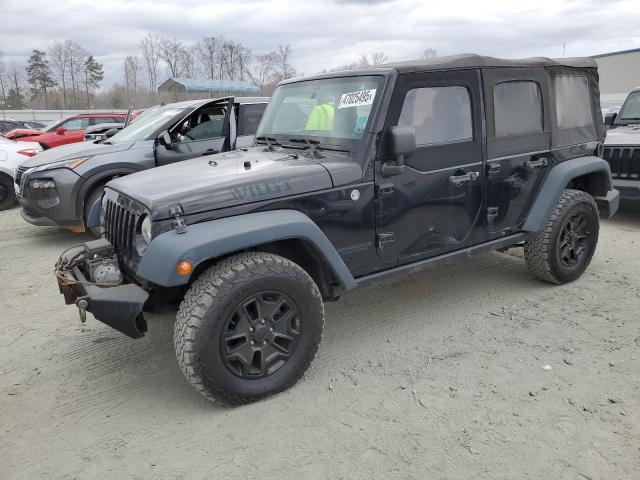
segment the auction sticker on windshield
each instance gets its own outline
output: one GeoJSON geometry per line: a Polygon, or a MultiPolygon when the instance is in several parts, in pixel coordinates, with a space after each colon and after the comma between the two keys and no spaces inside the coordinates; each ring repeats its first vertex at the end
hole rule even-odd
{"type": "Polygon", "coordinates": [[[372,89],[370,90],[365,90],[353,92],[346,93],[342,94],[338,107],[338,109],[361,106],[362,105],[371,105],[373,102],[376,93],[376,89],[372,89]]]}

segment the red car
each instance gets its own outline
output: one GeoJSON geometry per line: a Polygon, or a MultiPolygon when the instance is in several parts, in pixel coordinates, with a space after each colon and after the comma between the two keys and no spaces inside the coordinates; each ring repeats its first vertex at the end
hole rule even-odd
{"type": "MultiPolygon", "coordinates": [[[[59,121],[56,121],[46,126],[43,130],[21,129],[15,129],[8,132],[3,136],[16,141],[37,142],[45,149],[51,148],[84,140],[84,130],[89,126],[97,125],[103,123],[124,123],[126,118],[126,113],[90,113],[86,114],[76,114],[59,121]]],[[[131,115],[134,119],[138,112],[131,115]]]]}

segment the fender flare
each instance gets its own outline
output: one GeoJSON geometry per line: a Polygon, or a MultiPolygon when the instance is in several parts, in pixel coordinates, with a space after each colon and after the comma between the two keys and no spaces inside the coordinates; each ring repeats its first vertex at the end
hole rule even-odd
{"type": "Polygon", "coordinates": [[[315,223],[302,212],[294,210],[274,210],[246,214],[224,218],[187,226],[187,231],[180,234],[173,230],[161,234],[152,240],[142,256],[136,275],[155,284],[166,287],[185,285],[189,282],[190,276],[179,275],[176,268],[178,263],[183,260],[189,260],[195,268],[204,261],[248,248],[275,241],[296,238],[303,239],[317,249],[341,285],[348,290],[356,287],[356,281],[331,242],[315,223]]]}
{"type": "Polygon", "coordinates": [[[567,185],[575,178],[592,173],[601,173],[607,177],[607,190],[611,190],[611,173],[609,164],[603,159],[595,156],[586,156],[572,159],[556,164],[545,177],[543,185],[538,194],[522,227],[522,231],[536,232],[541,231],[545,226],[567,185]]]}

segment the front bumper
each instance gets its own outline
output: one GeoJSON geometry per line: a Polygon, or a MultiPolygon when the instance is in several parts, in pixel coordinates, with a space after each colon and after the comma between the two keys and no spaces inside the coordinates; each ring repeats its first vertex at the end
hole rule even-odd
{"type": "Polygon", "coordinates": [[[640,179],[636,180],[613,179],[612,183],[615,189],[619,190],[621,198],[625,200],[629,200],[640,201],[640,179]]]}
{"type": "MultiPolygon", "coordinates": [[[[96,319],[132,338],[139,338],[143,336],[147,329],[143,314],[144,306],[149,297],[148,293],[138,285],[127,283],[115,286],[105,287],[90,284],[88,279],[78,266],[74,266],[70,271],[58,272],[57,276],[60,293],[64,295],[66,304],[75,304],[81,309],[81,319],[85,310],[92,313],[96,319]]],[[[79,252],[77,250],[67,254],[67,258],[79,252]]]]}
{"type": "Polygon", "coordinates": [[[23,176],[17,197],[20,204],[23,208],[22,217],[29,223],[40,226],[61,226],[84,232],[84,227],[77,201],[80,191],[84,183],[84,179],[71,170],[63,168],[37,172],[32,172],[23,176]],[[52,188],[33,188],[33,180],[50,180],[56,185],[52,188]]]}
{"type": "Polygon", "coordinates": [[[608,192],[606,196],[602,197],[594,197],[597,204],[601,218],[609,219],[616,213],[619,207],[620,199],[620,192],[614,188],[608,192]]]}

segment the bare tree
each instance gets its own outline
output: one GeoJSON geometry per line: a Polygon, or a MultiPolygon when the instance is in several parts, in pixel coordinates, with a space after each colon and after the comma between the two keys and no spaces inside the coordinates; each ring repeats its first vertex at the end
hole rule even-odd
{"type": "Polygon", "coordinates": [[[136,56],[126,56],[124,63],[125,87],[127,95],[127,100],[130,104],[132,96],[136,96],[138,87],[138,75],[141,68],[141,64],[140,59],[136,56]]]}
{"type": "Polygon", "coordinates": [[[6,74],[6,82],[8,85],[8,93],[6,99],[7,106],[11,109],[20,109],[24,108],[26,99],[24,94],[27,88],[25,72],[25,68],[23,64],[15,60],[12,61],[8,71],[6,74]]]}
{"type": "Polygon", "coordinates": [[[181,60],[183,76],[187,78],[193,78],[196,76],[197,68],[197,64],[194,47],[184,47],[181,53],[181,60]]]}
{"type": "Polygon", "coordinates": [[[52,61],[53,70],[63,98],[63,105],[65,109],[68,107],[67,98],[67,61],[66,59],[67,55],[65,45],[63,41],[57,41],[52,44],[49,50],[52,61]]]}
{"type": "Polygon", "coordinates": [[[238,75],[238,64],[239,44],[232,41],[224,41],[221,47],[221,60],[224,67],[225,76],[231,80],[235,80],[238,75]]]}
{"type": "Polygon", "coordinates": [[[78,91],[81,85],[86,62],[89,56],[88,52],[76,41],[72,40],[66,40],[64,43],[65,57],[67,69],[71,85],[74,106],[78,106],[78,91]]]}
{"type": "Polygon", "coordinates": [[[277,53],[274,51],[268,53],[255,56],[255,60],[253,72],[248,69],[248,75],[254,85],[260,88],[262,94],[270,79],[273,77],[275,66],[277,62],[277,53]]]}
{"type": "Polygon", "coordinates": [[[437,58],[437,52],[435,49],[431,48],[426,48],[423,52],[422,58],[425,59],[437,58]]]}
{"type": "Polygon", "coordinates": [[[373,51],[370,56],[371,60],[371,64],[375,66],[383,64],[388,61],[388,57],[385,53],[384,51],[373,51]]]}
{"type": "Polygon", "coordinates": [[[205,37],[196,43],[193,52],[197,62],[201,65],[205,76],[209,79],[217,79],[220,73],[220,69],[219,40],[215,37],[211,36],[209,37],[205,37]]]}
{"type": "Polygon", "coordinates": [[[292,77],[296,75],[296,71],[292,65],[292,60],[293,48],[288,44],[284,45],[279,45],[276,54],[276,64],[274,76],[274,81],[275,83],[292,77]]]}
{"type": "Polygon", "coordinates": [[[148,32],[142,39],[140,44],[142,52],[143,61],[147,74],[149,88],[151,92],[155,92],[157,88],[158,65],[160,58],[160,40],[158,36],[148,32]]]}
{"type": "Polygon", "coordinates": [[[7,94],[7,89],[5,85],[5,74],[4,57],[4,53],[0,50],[0,94],[2,97],[2,107],[6,106],[7,94]]]}
{"type": "Polygon", "coordinates": [[[185,48],[181,41],[174,38],[173,40],[164,38],[162,38],[159,43],[160,49],[160,58],[167,64],[169,77],[174,78],[181,77],[183,72],[183,56],[185,48]]]}

